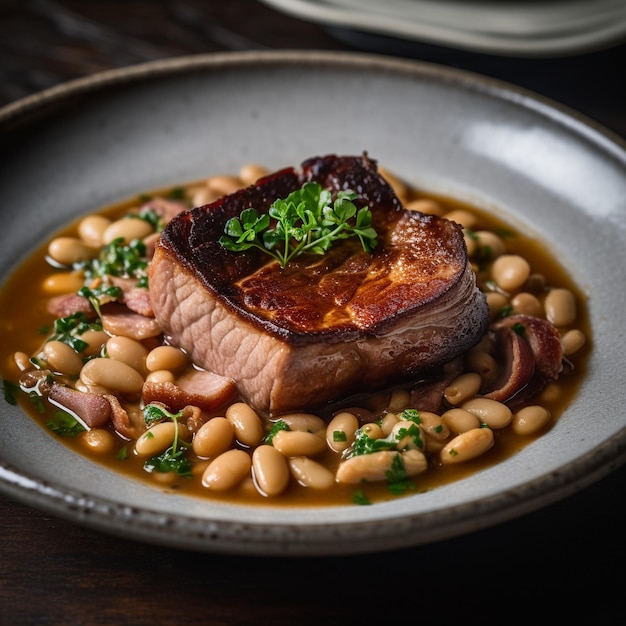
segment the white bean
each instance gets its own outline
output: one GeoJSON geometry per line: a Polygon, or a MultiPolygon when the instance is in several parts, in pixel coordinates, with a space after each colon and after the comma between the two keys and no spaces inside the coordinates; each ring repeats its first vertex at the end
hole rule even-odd
{"type": "Polygon", "coordinates": [[[444,444],[450,436],[450,431],[442,417],[432,412],[419,411],[420,427],[424,435],[425,451],[438,451],[444,444]]]}
{"type": "Polygon", "coordinates": [[[254,163],[250,163],[242,166],[238,173],[239,178],[244,186],[252,185],[260,178],[268,174],[267,168],[254,163]]]}
{"type": "Polygon", "coordinates": [[[475,414],[460,408],[454,408],[446,411],[442,414],[442,418],[452,433],[459,434],[476,428],[480,428],[480,420],[475,414]]]}
{"type": "Polygon", "coordinates": [[[490,428],[497,429],[503,428],[509,425],[512,419],[512,412],[508,406],[498,401],[487,398],[475,398],[462,403],[461,408],[477,416],[479,420],[490,428]]]}
{"type": "Polygon", "coordinates": [[[135,450],[138,455],[144,457],[148,457],[156,455],[165,450],[172,445],[177,432],[180,440],[189,440],[189,432],[186,425],[171,421],[167,421],[156,424],[143,433],[135,442],[135,450]]]}
{"type": "Polygon", "coordinates": [[[100,354],[110,337],[105,331],[89,329],[80,335],[80,339],[86,343],[87,347],[81,352],[87,356],[94,356],[100,354]]]}
{"type": "Polygon", "coordinates": [[[291,473],[300,485],[311,488],[321,490],[327,489],[333,486],[335,482],[335,476],[329,469],[317,462],[305,456],[297,456],[288,459],[288,463],[291,473]]]}
{"type": "Polygon", "coordinates": [[[400,412],[406,408],[409,404],[410,400],[410,391],[405,389],[398,389],[393,391],[389,400],[388,406],[388,410],[391,412],[396,413],[400,412]]]}
{"type": "Polygon", "coordinates": [[[500,236],[491,231],[477,230],[474,234],[476,245],[482,257],[489,259],[494,259],[502,255],[506,252],[506,245],[500,236]]]}
{"type": "Polygon", "coordinates": [[[257,447],[254,451],[252,457],[252,465],[255,482],[259,490],[263,495],[270,496],[276,496],[281,494],[287,487],[289,482],[290,474],[289,468],[286,457],[274,447],[269,445],[264,444],[257,447]]]}
{"type": "Polygon", "coordinates": [[[329,423],[326,430],[326,440],[329,447],[336,452],[341,452],[348,448],[355,441],[355,433],[359,426],[358,420],[354,414],[346,411],[342,411],[333,417],[329,423]]]}
{"type": "Polygon", "coordinates": [[[490,382],[494,380],[499,372],[499,367],[497,362],[489,352],[479,349],[471,349],[466,355],[464,361],[466,369],[476,373],[486,382],[490,382]]]}
{"type": "Polygon", "coordinates": [[[393,469],[398,457],[402,460],[406,475],[411,477],[427,470],[427,460],[423,453],[415,449],[402,453],[398,451],[386,450],[352,457],[344,461],[338,466],[336,474],[336,481],[342,483],[357,484],[363,482],[374,482],[386,480],[389,472],[393,469]]]}
{"type": "Polygon", "coordinates": [[[393,428],[400,420],[398,416],[394,413],[390,412],[384,415],[380,421],[380,427],[382,431],[384,437],[389,436],[393,429],[393,428]]]}
{"type": "Polygon", "coordinates": [[[240,179],[237,177],[229,175],[214,175],[207,179],[206,184],[208,188],[222,194],[229,194],[234,192],[241,188],[242,184],[240,179]]]}
{"type": "Polygon", "coordinates": [[[473,397],[479,392],[482,382],[480,375],[474,372],[467,372],[459,376],[444,389],[444,397],[450,404],[455,405],[459,404],[473,397]]]}
{"type": "Polygon", "coordinates": [[[453,209],[444,214],[445,219],[455,222],[459,224],[465,229],[472,229],[476,226],[477,222],[477,217],[472,213],[464,209],[453,209]]]}
{"type": "Polygon", "coordinates": [[[370,422],[363,425],[360,430],[368,437],[372,439],[381,439],[385,437],[385,435],[380,425],[374,422],[370,422]]]}
{"type": "Polygon", "coordinates": [[[444,446],[440,452],[440,457],[443,463],[447,464],[460,463],[473,459],[484,453],[492,447],[494,442],[493,433],[490,428],[474,428],[458,435],[444,446]]]}
{"type": "Polygon", "coordinates": [[[503,289],[510,292],[520,289],[529,277],[531,268],[527,260],[518,255],[512,254],[506,254],[498,257],[492,264],[492,275],[497,284],[503,289]]]}
{"type": "Polygon", "coordinates": [[[94,214],[86,217],[81,220],[78,226],[78,232],[80,237],[86,244],[95,248],[100,248],[103,244],[103,234],[111,223],[110,219],[101,215],[94,214]]]}
{"type": "Polygon", "coordinates": [[[286,457],[297,456],[315,456],[321,453],[326,447],[326,440],[316,434],[304,431],[288,430],[280,430],[272,437],[272,445],[286,457]]]}
{"type": "Polygon", "coordinates": [[[174,346],[162,345],[151,350],[146,357],[146,366],[149,371],[166,370],[178,371],[186,367],[188,363],[188,358],[185,352],[174,346]]]}
{"type": "Polygon", "coordinates": [[[148,354],[147,348],[139,341],[130,337],[120,336],[113,336],[106,342],[106,353],[110,358],[125,363],[143,375],[147,373],[146,366],[146,358],[148,354]]]}
{"type": "Polygon", "coordinates": [[[47,277],[43,283],[43,288],[46,293],[52,295],[61,295],[76,292],[84,286],[84,278],[81,272],[68,271],[55,273],[47,277]]]}
{"type": "Polygon", "coordinates": [[[516,434],[524,436],[534,434],[541,430],[551,420],[551,414],[549,410],[539,405],[530,405],[521,409],[514,414],[511,426],[513,430],[516,434]]]}
{"type": "Polygon", "coordinates": [[[574,294],[568,289],[562,288],[554,288],[549,291],[544,300],[544,306],[547,318],[554,326],[561,327],[569,326],[575,322],[577,313],[574,294]]]}
{"type": "Polygon", "coordinates": [[[399,450],[417,449],[415,448],[424,449],[424,442],[422,436],[422,431],[419,426],[419,425],[412,421],[400,420],[394,425],[389,439],[396,441],[396,448],[399,450]]]}
{"type": "Polygon", "coordinates": [[[83,362],[80,356],[75,350],[65,343],[57,340],[49,341],[44,345],[43,352],[46,360],[52,370],[71,376],[78,375],[83,366],[83,362]]]}
{"type": "Polygon", "coordinates": [[[533,294],[526,292],[520,292],[511,298],[511,304],[514,313],[529,315],[536,317],[544,317],[544,311],[543,306],[538,298],[533,294]]]}
{"type": "Polygon", "coordinates": [[[291,430],[303,431],[325,435],[327,425],[321,418],[313,414],[307,413],[292,413],[288,414],[280,415],[279,419],[287,424],[291,430]]]}
{"type": "Polygon", "coordinates": [[[249,454],[242,450],[238,449],[233,449],[225,452],[217,457],[208,465],[203,474],[202,479],[202,485],[207,488],[217,491],[225,491],[231,489],[241,482],[250,472],[252,463],[249,454]]]}
{"type": "Polygon", "coordinates": [[[245,446],[256,446],[261,442],[264,436],[263,426],[259,415],[249,405],[240,402],[231,405],[226,409],[225,416],[231,423],[234,428],[236,439],[245,446]]]}
{"type": "Polygon", "coordinates": [[[152,225],[144,219],[132,217],[125,217],[111,223],[102,234],[102,243],[108,245],[116,239],[121,238],[126,245],[135,239],[142,239],[153,233],[154,229],[152,225]]]}
{"type": "Polygon", "coordinates": [[[99,454],[109,454],[114,450],[115,444],[115,436],[110,432],[102,428],[93,428],[79,433],[78,438],[81,444],[91,452],[99,454]]]}
{"type": "Polygon", "coordinates": [[[586,341],[585,335],[578,329],[573,329],[566,332],[561,338],[561,344],[564,356],[567,356],[573,354],[582,348],[586,341]]]}
{"type": "Polygon", "coordinates": [[[192,446],[193,450],[199,457],[212,458],[219,456],[233,445],[235,435],[233,425],[224,417],[214,417],[203,424],[198,430],[194,436],[192,446]]]}
{"type": "Polygon", "coordinates": [[[406,208],[413,211],[418,211],[430,215],[442,216],[445,212],[444,207],[438,202],[434,200],[423,198],[418,198],[420,199],[413,200],[406,205],[406,208]]]}
{"type": "Polygon", "coordinates": [[[80,378],[83,383],[90,387],[102,387],[114,392],[129,393],[140,393],[144,380],[139,372],[124,362],[109,358],[97,357],[87,362],[83,367],[80,373],[80,378]]]}
{"type": "Polygon", "coordinates": [[[146,377],[146,382],[160,383],[164,383],[166,382],[170,383],[174,383],[176,379],[174,373],[168,370],[158,370],[153,372],[149,372],[146,377]]]}
{"type": "Polygon", "coordinates": [[[99,249],[94,248],[87,245],[80,239],[73,237],[57,237],[51,241],[48,247],[48,254],[53,260],[62,265],[70,266],[78,262],[95,258],[99,253],[99,249]]]}
{"type": "Polygon", "coordinates": [[[492,320],[499,316],[501,312],[508,304],[508,298],[504,294],[497,292],[487,292],[486,295],[486,299],[489,310],[489,315],[492,320]]]}

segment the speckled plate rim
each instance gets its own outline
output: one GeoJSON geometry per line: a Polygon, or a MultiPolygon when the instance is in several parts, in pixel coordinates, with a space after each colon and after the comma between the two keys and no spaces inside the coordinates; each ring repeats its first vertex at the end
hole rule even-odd
{"type": "MultiPolygon", "coordinates": [[[[327,509],[320,515],[300,511],[288,513],[282,509],[256,510],[242,517],[240,509],[217,506],[214,517],[166,511],[148,506],[137,507],[123,499],[96,497],[88,491],[69,488],[61,482],[43,478],[7,462],[0,451],[0,490],[12,498],[56,515],[106,532],[153,543],[203,551],[253,555],[316,556],[358,553],[423,544],[483,528],[537,509],[569,495],[605,476],[626,461],[626,429],[625,425],[570,462],[558,465],[545,474],[489,495],[429,510],[412,510],[411,506],[386,506],[327,509]]],[[[345,68],[397,76],[401,80],[425,79],[507,102],[540,116],[583,138],[617,164],[620,172],[626,171],[626,149],[621,139],[583,116],[539,96],[503,83],[465,72],[416,62],[355,53],[341,53],[281,51],[277,52],[212,54],[154,62],[120,70],[109,71],[62,85],[24,99],[0,109],[0,135],[60,108],[78,94],[99,92],[113,86],[135,85],[145,79],[164,78],[186,72],[219,71],[235,67],[299,67],[305,73],[308,68],[345,68]]]]}

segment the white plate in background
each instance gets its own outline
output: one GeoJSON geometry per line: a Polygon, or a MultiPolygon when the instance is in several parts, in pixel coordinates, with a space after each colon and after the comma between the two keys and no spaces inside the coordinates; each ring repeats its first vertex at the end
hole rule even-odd
{"type": "Polygon", "coordinates": [[[546,0],[542,1],[502,0],[262,0],[267,4],[278,10],[306,20],[337,27],[491,54],[514,56],[550,56],[574,54],[614,44],[626,38],[626,3],[621,0],[546,0]]]}

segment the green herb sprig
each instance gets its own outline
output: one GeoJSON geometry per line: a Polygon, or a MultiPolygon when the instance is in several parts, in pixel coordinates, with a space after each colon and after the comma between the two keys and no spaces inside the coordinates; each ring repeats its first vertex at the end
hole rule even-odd
{"type": "Polygon", "coordinates": [[[165,420],[169,419],[176,424],[175,435],[171,446],[167,448],[164,452],[147,460],[144,464],[144,469],[149,472],[156,471],[156,472],[165,473],[173,472],[177,475],[188,478],[192,476],[191,472],[192,468],[191,463],[187,457],[186,452],[191,445],[179,438],[179,424],[178,420],[182,415],[182,410],[174,414],[163,407],[153,403],[150,403],[144,407],[143,411],[145,424],[149,425],[161,420],[165,420]]]}
{"type": "Polygon", "coordinates": [[[333,203],[330,191],[322,188],[318,182],[307,182],[300,189],[290,193],[286,199],[276,199],[267,212],[262,214],[252,207],[242,211],[239,217],[233,217],[226,222],[223,235],[218,241],[225,249],[235,252],[256,248],[274,258],[284,268],[290,260],[304,253],[324,255],[336,241],[357,236],[365,252],[372,252],[377,244],[377,234],[372,225],[372,214],[368,206],[357,208],[353,201],[358,197],[352,190],[339,191],[333,203]]]}

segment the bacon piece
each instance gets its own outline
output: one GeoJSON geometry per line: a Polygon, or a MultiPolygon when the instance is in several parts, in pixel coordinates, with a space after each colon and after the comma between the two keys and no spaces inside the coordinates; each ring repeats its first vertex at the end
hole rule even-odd
{"type": "Polygon", "coordinates": [[[149,210],[153,211],[162,218],[165,224],[169,223],[176,215],[187,209],[187,206],[181,202],[165,198],[161,196],[154,197],[142,205],[140,212],[148,211],[149,210]]]}
{"type": "Polygon", "coordinates": [[[101,317],[104,330],[112,335],[119,335],[141,340],[158,336],[162,331],[160,326],[154,317],[150,317],[133,312],[124,305],[116,302],[104,304],[101,309],[102,315],[101,317]]]}
{"type": "Polygon", "coordinates": [[[48,300],[47,309],[49,313],[58,318],[68,317],[77,313],[81,312],[91,319],[96,317],[96,313],[88,299],[76,293],[70,293],[53,297],[48,300]]]}
{"type": "Polygon", "coordinates": [[[118,397],[111,394],[105,394],[104,397],[110,406],[112,423],[117,433],[129,440],[137,440],[146,429],[142,411],[133,411],[129,412],[121,403],[118,397]]]}
{"type": "Polygon", "coordinates": [[[237,389],[233,380],[207,371],[193,370],[177,378],[175,383],[146,381],[143,386],[142,393],[142,398],[145,404],[156,401],[163,403],[172,410],[179,411],[187,405],[194,405],[205,411],[212,411],[221,406],[236,395],[237,389]]]}
{"type": "Polygon", "coordinates": [[[563,353],[558,330],[545,319],[519,314],[506,317],[491,324],[490,329],[496,341],[496,359],[502,367],[502,374],[484,394],[484,397],[515,405],[536,394],[550,381],[558,379],[563,367],[563,353]]]}
{"type": "Polygon", "coordinates": [[[126,306],[132,311],[147,317],[152,317],[154,315],[150,299],[149,291],[147,288],[137,286],[137,280],[134,278],[128,278],[109,276],[111,284],[122,289],[122,296],[118,301],[126,306]]]}

